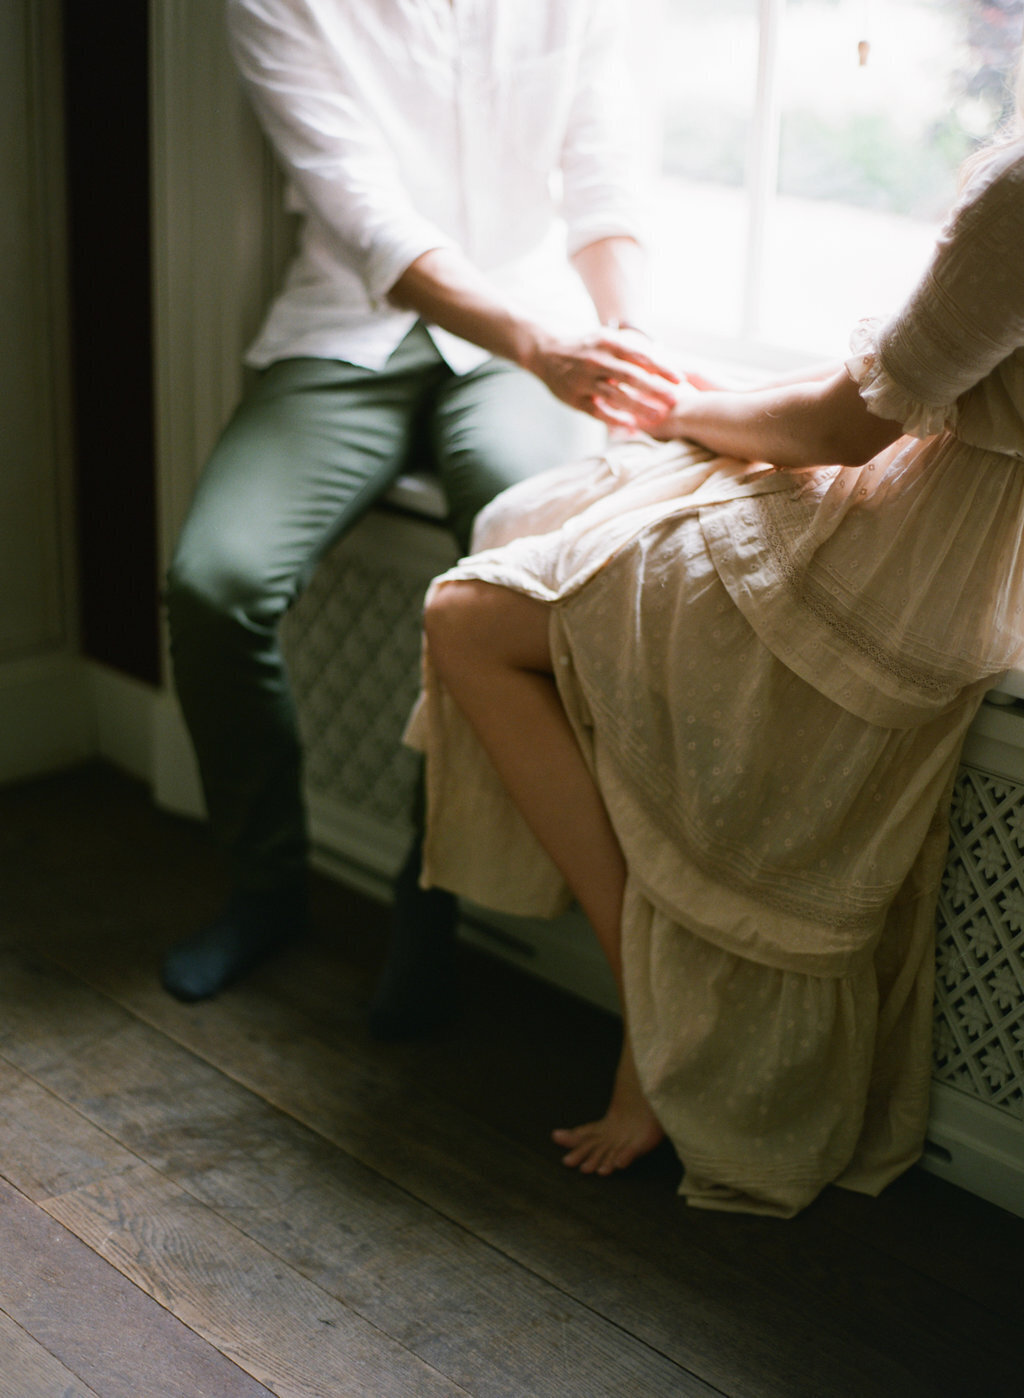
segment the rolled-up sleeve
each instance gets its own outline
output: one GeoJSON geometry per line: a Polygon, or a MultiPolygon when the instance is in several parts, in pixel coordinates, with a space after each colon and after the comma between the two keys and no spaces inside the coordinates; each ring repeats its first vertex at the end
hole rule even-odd
{"type": "Polygon", "coordinates": [[[228,33],[235,60],[261,124],[304,204],[313,211],[334,241],[339,258],[361,279],[371,304],[379,304],[404,271],[424,252],[453,244],[451,237],[417,212],[404,189],[392,153],[361,110],[356,82],[337,57],[336,47],[322,41],[316,17],[305,0],[227,0],[228,33]]]}
{"type": "Polygon", "coordinates": [[[647,218],[644,206],[642,165],[633,138],[637,124],[629,95],[631,86],[623,54],[623,11],[619,0],[595,0],[580,51],[575,90],[567,123],[561,158],[563,185],[563,212],[568,228],[568,249],[571,254],[590,243],[609,236],[631,236],[642,242],[647,238],[647,218]]]}

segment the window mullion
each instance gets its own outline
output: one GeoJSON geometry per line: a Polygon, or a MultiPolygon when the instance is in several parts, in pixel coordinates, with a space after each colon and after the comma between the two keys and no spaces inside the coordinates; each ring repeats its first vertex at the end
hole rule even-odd
{"type": "Polygon", "coordinates": [[[759,39],[757,76],[747,173],[748,211],[748,230],[742,316],[742,336],[749,341],[760,338],[761,308],[768,220],[776,192],[779,148],[780,112],[778,97],[778,75],[780,40],[785,0],[758,0],[759,39]]]}

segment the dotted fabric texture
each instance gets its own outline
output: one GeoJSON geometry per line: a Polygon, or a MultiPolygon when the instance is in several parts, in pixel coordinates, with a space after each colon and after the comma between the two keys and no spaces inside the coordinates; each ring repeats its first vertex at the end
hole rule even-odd
{"type": "MultiPolygon", "coordinates": [[[[407,831],[416,776],[416,759],[400,742],[419,685],[421,602],[430,577],[444,567],[444,544],[439,547],[437,561],[368,549],[348,540],[330,555],[284,623],[282,638],[292,677],[305,747],[307,786],[349,809],[407,831]]],[[[933,1078],[1024,1121],[1024,785],[965,766],[958,775],[951,812],[951,847],[939,898],[933,1078]]]]}

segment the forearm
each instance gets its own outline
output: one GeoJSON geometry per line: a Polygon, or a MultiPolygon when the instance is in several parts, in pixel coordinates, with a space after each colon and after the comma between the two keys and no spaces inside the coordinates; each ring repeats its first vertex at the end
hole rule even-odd
{"type": "Polygon", "coordinates": [[[572,261],[586,288],[602,324],[624,326],[642,329],[647,325],[649,317],[649,295],[646,254],[636,239],[626,236],[615,236],[597,240],[579,249],[572,257],[572,261]]]}
{"type": "Polygon", "coordinates": [[[396,306],[413,310],[427,323],[439,326],[498,356],[527,368],[544,336],[544,330],[497,293],[483,274],[456,248],[438,248],[425,253],[413,262],[391,288],[388,299],[396,306]]]}
{"type": "Polygon", "coordinates": [[[834,378],[842,368],[842,363],[833,359],[803,365],[799,368],[785,373],[757,385],[762,390],[781,388],[825,380],[834,378]]]}
{"type": "Polygon", "coordinates": [[[673,368],[658,361],[641,336],[608,331],[568,338],[526,315],[492,288],[487,279],[455,248],[438,248],[419,256],[393,284],[388,297],[394,304],[414,310],[424,321],[452,332],[495,355],[505,357],[540,378],[557,398],[611,426],[645,430],[660,422],[675,400],[671,386],[680,380],[673,368]]]}
{"type": "Polygon", "coordinates": [[[661,437],[678,437],[692,440],[719,454],[791,468],[828,464],[859,465],[870,459],[901,434],[900,424],[873,416],[864,405],[855,385],[844,369],[825,379],[746,393],[712,392],[691,392],[684,395],[657,434],[661,437]]]}

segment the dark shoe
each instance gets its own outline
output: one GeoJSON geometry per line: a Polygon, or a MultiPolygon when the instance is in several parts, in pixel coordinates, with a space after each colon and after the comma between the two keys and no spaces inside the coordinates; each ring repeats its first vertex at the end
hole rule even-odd
{"type": "Polygon", "coordinates": [[[175,945],[165,958],[161,971],[161,983],[170,994],[182,1001],[193,1002],[209,998],[241,978],[280,947],[302,935],[308,926],[308,911],[305,890],[302,886],[266,892],[236,891],[218,917],[191,937],[175,945]]]}
{"type": "Polygon", "coordinates": [[[410,1039],[427,1035],[452,1021],[458,1013],[456,958],[457,902],[453,894],[437,889],[420,889],[421,843],[416,841],[395,883],[389,957],[369,1010],[369,1028],[372,1035],[381,1040],[410,1039]]]}

